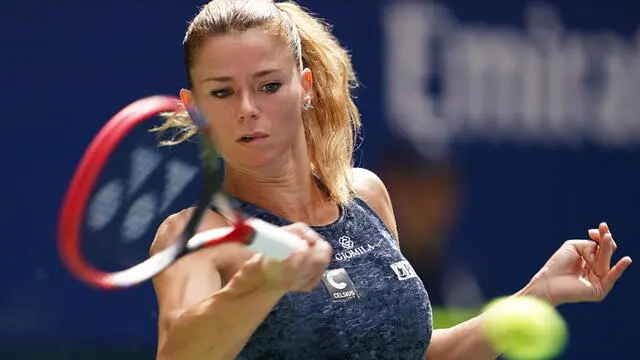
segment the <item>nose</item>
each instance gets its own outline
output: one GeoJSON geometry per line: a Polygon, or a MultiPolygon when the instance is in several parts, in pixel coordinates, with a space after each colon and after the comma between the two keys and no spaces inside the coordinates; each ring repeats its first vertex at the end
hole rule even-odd
{"type": "Polygon", "coordinates": [[[239,118],[243,120],[244,119],[252,118],[254,119],[258,117],[259,111],[252,94],[248,92],[244,92],[241,96],[240,100],[239,111],[239,118]]]}

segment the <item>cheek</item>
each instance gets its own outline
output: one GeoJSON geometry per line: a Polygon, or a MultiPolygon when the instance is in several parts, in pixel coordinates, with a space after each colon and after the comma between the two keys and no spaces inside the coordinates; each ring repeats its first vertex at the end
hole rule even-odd
{"type": "Polygon", "coordinates": [[[210,137],[217,146],[223,147],[231,141],[235,141],[233,134],[235,133],[234,126],[235,122],[231,118],[227,108],[218,104],[211,106],[214,104],[203,104],[201,109],[208,121],[210,129],[210,137]]]}
{"type": "Polygon", "coordinates": [[[263,110],[263,114],[274,123],[273,125],[278,127],[283,131],[289,133],[295,133],[302,124],[302,119],[301,106],[299,95],[291,92],[289,93],[283,93],[282,96],[278,96],[265,102],[263,110]]]}

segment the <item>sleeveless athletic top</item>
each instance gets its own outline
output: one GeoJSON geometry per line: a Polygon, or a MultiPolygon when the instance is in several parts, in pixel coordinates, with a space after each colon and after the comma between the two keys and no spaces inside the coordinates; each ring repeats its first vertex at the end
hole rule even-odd
{"type": "MultiPolygon", "coordinates": [[[[310,293],[292,292],[285,295],[254,333],[237,359],[243,360],[282,359],[310,360],[389,359],[413,360],[423,359],[431,338],[432,330],[431,307],[427,293],[420,279],[401,253],[392,235],[381,219],[363,200],[357,199],[341,208],[339,219],[331,225],[312,227],[333,246],[333,258],[320,284],[310,293]]],[[[287,225],[291,222],[263,210],[252,204],[234,199],[243,213],[279,226],[287,225]]]]}

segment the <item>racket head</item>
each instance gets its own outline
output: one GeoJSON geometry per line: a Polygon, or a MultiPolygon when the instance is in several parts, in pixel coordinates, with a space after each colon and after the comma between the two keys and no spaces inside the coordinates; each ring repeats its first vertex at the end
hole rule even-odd
{"type": "MultiPolygon", "coordinates": [[[[107,164],[119,147],[123,147],[128,135],[137,129],[151,128],[149,120],[162,113],[171,113],[185,109],[178,97],[157,95],[138,100],[125,107],[111,118],[102,128],[94,138],[83,155],[64,197],[59,219],[58,250],[63,263],[75,277],[91,286],[103,289],[112,289],[133,286],[147,280],[163,270],[184,253],[188,239],[193,236],[210,203],[212,197],[220,188],[222,183],[221,160],[207,136],[198,136],[198,147],[195,162],[199,158],[198,169],[202,172],[201,191],[188,223],[180,237],[170,246],[153,255],[127,265],[121,269],[105,270],[88,259],[83,245],[87,238],[100,238],[96,235],[85,235],[88,225],[93,229],[95,224],[103,224],[108,219],[113,220],[115,213],[125,211],[120,198],[111,194],[123,194],[123,187],[113,186],[116,190],[104,192],[106,185],[97,190],[97,183],[105,171],[107,164]],[[101,201],[97,201],[98,195],[106,193],[101,201]],[[91,217],[87,214],[103,214],[91,217]],[[91,207],[95,202],[100,205],[91,207]]],[[[102,252],[108,252],[120,239],[113,232],[106,232],[105,245],[102,252]]],[[[153,163],[153,154],[145,158],[145,152],[153,150],[146,149],[140,154],[136,153],[136,157],[143,159],[139,164],[149,167],[149,162],[153,163]]],[[[124,221],[121,228],[136,232],[138,222],[132,220],[130,225],[124,221]]],[[[189,172],[187,167],[179,167],[173,172],[184,177],[184,173],[189,172]]],[[[148,249],[152,239],[148,239],[143,245],[148,256],[148,249]]],[[[167,183],[165,188],[176,187],[173,183],[167,183]]],[[[199,124],[201,131],[207,123],[199,124]]],[[[138,199],[136,204],[145,202],[138,199]]],[[[131,181],[126,185],[131,189],[131,181]]],[[[117,184],[109,181],[108,185],[117,184]]],[[[178,208],[166,210],[182,210],[178,208]]],[[[145,185],[137,184],[138,188],[145,185]]],[[[181,186],[186,186],[182,180],[181,186]]]]}

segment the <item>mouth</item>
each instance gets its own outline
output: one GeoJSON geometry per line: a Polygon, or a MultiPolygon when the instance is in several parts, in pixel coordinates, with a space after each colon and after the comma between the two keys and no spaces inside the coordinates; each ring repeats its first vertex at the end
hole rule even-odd
{"type": "Polygon", "coordinates": [[[268,135],[264,133],[258,132],[250,134],[241,136],[238,140],[238,142],[245,143],[250,143],[264,139],[268,137],[268,135]]]}

